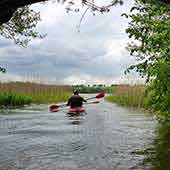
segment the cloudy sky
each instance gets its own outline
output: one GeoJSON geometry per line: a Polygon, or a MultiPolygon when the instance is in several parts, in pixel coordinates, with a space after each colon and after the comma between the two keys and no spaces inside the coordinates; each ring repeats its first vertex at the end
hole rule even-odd
{"type": "MultiPolygon", "coordinates": [[[[37,4],[31,7],[36,11],[40,11],[42,20],[38,25],[37,29],[42,33],[47,33],[47,36],[43,39],[33,40],[27,48],[22,48],[16,45],[11,41],[0,37],[0,64],[7,69],[7,74],[0,75],[0,80],[19,80],[24,81],[28,80],[33,81],[35,80],[43,82],[48,82],[62,84],[78,84],[83,83],[87,84],[92,83],[94,84],[99,83],[120,83],[136,79],[136,75],[131,75],[125,76],[123,71],[135,61],[129,54],[125,47],[129,41],[128,37],[125,32],[128,25],[128,20],[120,15],[123,13],[129,11],[133,4],[133,0],[126,0],[123,6],[112,7],[110,12],[105,14],[97,14],[94,17],[90,11],[87,13],[80,26],[80,33],[78,27],[82,14],[86,8],[81,8],[81,12],[77,13],[66,13],[65,6],[49,2],[45,4],[37,4]]],[[[96,0],[100,6],[104,0],[96,0]]],[[[105,0],[106,3],[109,3],[109,0],[105,0]]]]}

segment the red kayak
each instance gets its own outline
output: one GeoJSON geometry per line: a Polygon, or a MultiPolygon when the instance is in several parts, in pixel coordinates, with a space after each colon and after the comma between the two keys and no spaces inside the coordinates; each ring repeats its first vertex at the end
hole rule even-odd
{"type": "Polygon", "coordinates": [[[81,107],[77,107],[73,108],[69,108],[69,110],[68,114],[73,114],[71,115],[75,114],[76,114],[76,115],[81,113],[84,112],[85,112],[85,108],[81,107]]]}
{"type": "MultiPolygon", "coordinates": [[[[69,114],[81,114],[79,113],[85,112],[85,108],[81,107],[76,107],[74,108],[69,108],[68,113],[69,114]]],[[[59,110],[59,109],[58,105],[54,104],[52,105],[50,105],[49,108],[50,112],[58,112],[59,110]]]]}
{"type": "MultiPolygon", "coordinates": [[[[61,110],[58,108],[62,108],[67,106],[67,104],[63,104],[59,105],[55,104],[53,104],[49,106],[49,111],[52,112],[57,112],[61,110]]],[[[80,113],[85,112],[85,109],[82,107],[78,107],[74,108],[70,108],[69,110],[69,113],[80,113]]],[[[104,94],[106,93],[102,92],[97,95],[97,96],[86,99],[87,100],[95,99],[96,97],[96,99],[100,99],[104,97],[106,95],[104,94]]],[[[99,101],[95,101],[90,103],[85,103],[88,104],[95,104],[99,103],[99,101]]]]}

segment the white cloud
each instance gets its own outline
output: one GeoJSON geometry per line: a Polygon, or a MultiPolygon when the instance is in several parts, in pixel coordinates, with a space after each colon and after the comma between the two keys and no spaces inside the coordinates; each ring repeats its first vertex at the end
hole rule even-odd
{"type": "Polygon", "coordinates": [[[128,57],[128,55],[129,55],[127,50],[126,48],[128,40],[129,39],[118,39],[114,40],[110,40],[106,41],[105,45],[104,45],[106,49],[107,52],[105,56],[105,59],[109,61],[107,62],[111,62],[115,61],[116,62],[120,62],[128,57]]]}
{"type": "Polygon", "coordinates": [[[7,74],[0,73],[0,80],[3,82],[18,81],[23,81],[23,80],[22,76],[17,75],[13,74],[5,73],[7,74]]]}
{"type": "MultiPolygon", "coordinates": [[[[0,43],[0,60],[1,64],[7,67],[9,75],[14,75],[15,79],[29,75],[35,75],[46,81],[56,82],[68,84],[69,83],[110,83],[122,78],[124,70],[134,61],[129,55],[125,48],[128,41],[128,36],[124,33],[128,23],[125,18],[121,17],[121,13],[128,11],[132,4],[132,0],[127,0],[123,6],[119,7],[113,7],[111,12],[103,15],[101,13],[94,16],[89,12],[82,22],[80,33],[78,33],[77,26],[78,25],[83,11],[76,13],[66,14],[65,7],[57,4],[58,3],[48,3],[44,5],[34,5],[33,8],[41,12],[42,21],[38,25],[39,32],[48,33],[46,38],[37,40],[33,40],[30,44],[27,49],[20,48],[8,41],[2,39],[2,43],[0,43]]],[[[7,79],[12,78],[13,77],[7,75],[7,79]]],[[[100,4],[104,1],[99,0],[100,4]]]]}

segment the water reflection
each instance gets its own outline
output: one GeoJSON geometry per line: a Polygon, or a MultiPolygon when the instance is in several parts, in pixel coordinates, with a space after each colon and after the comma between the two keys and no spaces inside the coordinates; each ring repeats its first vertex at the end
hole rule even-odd
{"type": "Polygon", "coordinates": [[[157,127],[156,133],[156,137],[151,147],[144,151],[145,157],[143,164],[151,164],[151,166],[150,170],[170,170],[170,124],[166,123],[168,124],[162,124],[157,127]]]}
{"type": "Polygon", "coordinates": [[[72,114],[67,114],[67,116],[69,119],[69,124],[75,125],[79,125],[83,123],[83,119],[84,115],[82,114],[83,115],[77,114],[78,115],[72,114]]]}
{"type": "Polygon", "coordinates": [[[76,120],[72,120],[68,123],[74,125],[78,125],[82,124],[82,123],[81,119],[74,119],[76,120]]]}

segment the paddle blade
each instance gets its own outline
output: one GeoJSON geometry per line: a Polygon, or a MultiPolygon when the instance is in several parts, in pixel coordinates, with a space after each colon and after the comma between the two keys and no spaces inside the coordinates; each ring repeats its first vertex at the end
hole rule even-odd
{"type": "Polygon", "coordinates": [[[103,98],[105,95],[105,93],[103,92],[99,94],[95,97],[98,99],[103,98]]]}
{"type": "Polygon", "coordinates": [[[94,101],[93,104],[97,104],[101,102],[99,101],[94,101]]]}
{"type": "Polygon", "coordinates": [[[50,105],[49,108],[50,112],[57,112],[59,107],[58,105],[54,104],[52,105],[50,105]]]}
{"type": "Polygon", "coordinates": [[[92,101],[94,102],[83,103],[86,104],[97,104],[101,102],[99,101],[92,101]]]}

